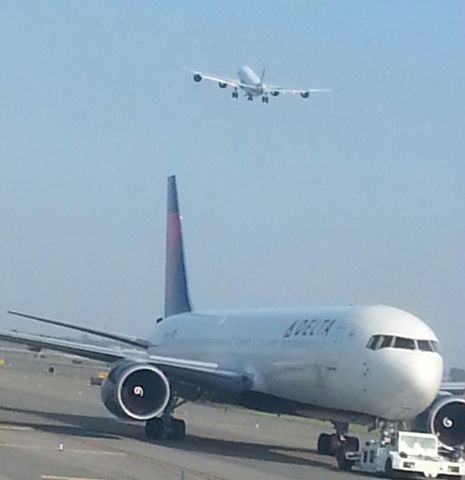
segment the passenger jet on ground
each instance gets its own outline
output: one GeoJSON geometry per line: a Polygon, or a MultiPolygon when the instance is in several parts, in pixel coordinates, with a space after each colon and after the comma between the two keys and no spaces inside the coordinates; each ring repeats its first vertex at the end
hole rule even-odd
{"type": "Polygon", "coordinates": [[[101,388],[101,398],[107,409],[119,418],[145,422],[146,437],[154,439],[184,439],[185,422],[172,416],[175,410],[182,402],[205,399],[267,412],[323,419],[333,423],[336,434],[320,434],[317,451],[325,455],[341,449],[357,450],[359,439],[348,435],[349,423],[358,423],[374,428],[382,424],[399,429],[399,422],[413,422],[415,428],[436,433],[444,447],[454,448],[465,442],[465,402],[463,398],[440,392],[443,364],[435,333],[419,318],[403,310],[381,305],[344,306],[204,312],[192,310],[188,289],[175,176],[168,177],[168,204],[165,283],[165,315],[156,322],[152,335],[147,340],[16,312],[12,314],[109,338],[131,346],[132,350],[124,350],[13,332],[1,333],[0,339],[28,345],[37,348],[45,348],[112,363],[112,367],[101,388]]]}
{"type": "Polygon", "coordinates": [[[333,90],[325,88],[296,89],[266,84],[264,83],[265,71],[264,68],[260,77],[249,66],[243,66],[237,71],[238,79],[234,79],[206,74],[196,71],[188,69],[193,75],[194,82],[200,82],[204,79],[217,83],[220,88],[232,87],[232,98],[239,98],[239,90],[243,91],[246,98],[251,101],[256,97],[261,97],[264,104],[269,102],[269,95],[276,97],[283,93],[300,94],[302,98],[308,98],[313,93],[331,92],[333,90]]]}

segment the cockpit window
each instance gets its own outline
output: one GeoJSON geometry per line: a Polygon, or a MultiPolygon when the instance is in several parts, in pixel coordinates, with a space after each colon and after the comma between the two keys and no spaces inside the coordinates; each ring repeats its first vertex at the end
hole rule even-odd
{"type": "Polygon", "coordinates": [[[426,351],[433,352],[434,350],[432,346],[430,341],[426,340],[418,340],[418,348],[423,351],[426,351]]]}
{"type": "Polygon", "coordinates": [[[392,336],[382,336],[382,338],[379,348],[388,348],[392,346],[393,341],[394,337],[392,336]]]}
{"type": "Polygon", "coordinates": [[[371,337],[367,345],[367,348],[372,350],[376,350],[377,349],[377,345],[380,338],[380,336],[379,335],[375,335],[371,337]]]}
{"type": "Polygon", "coordinates": [[[431,340],[419,340],[410,338],[387,335],[374,335],[369,340],[367,344],[367,348],[373,350],[377,350],[386,348],[390,348],[408,350],[418,350],[426,352],[435,352],[439,353],[439,346],[437,341],[431,340]]]}
{"type": "Polygon", "coordinates": [[[415,350],[415,342],[413,339],[401,337],[396,337],[395,339],[394,348],[404,349],[415,350]]]}

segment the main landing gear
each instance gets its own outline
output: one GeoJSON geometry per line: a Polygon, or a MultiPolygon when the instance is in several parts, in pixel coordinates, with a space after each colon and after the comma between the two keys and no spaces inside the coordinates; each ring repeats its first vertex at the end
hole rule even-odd
{"type": "Polygon", "coordinates": [[[236,99],[240,96],[239,95],[237,88],[233,88],[235,89],[232,92],[232,98],[236,99]]]}
{"type": "Polygon", "coordinates": [[[329,434],[324,433],[320,435],[318,439],[317,450],[319,454],[333,456],[342,448],[346,451],[359,451],[359,439],[356,437],[347,435],[348,433],[348,424],[337,422],[334,425],[337,433],[329,434]]]}
{"type": "Polygon", "coordinates": [[[267,104],[269,103],[269,99],[267,95],[263,95],[262,98],[262,103],[267,104]]]}
{"type": "Polygon", "coordinates": [[[170,440],[181,441],[185,438],[186,430],[186,425],[184,421],[173,417],[172,415],[175,409],[185,403],[185,401],[178,401],[177,398],[173,396],[163,414],[161,417],[152,419],[147,421],[145,427],[145,434],[146,438],[156,440],[166,439],[170,440]]]}

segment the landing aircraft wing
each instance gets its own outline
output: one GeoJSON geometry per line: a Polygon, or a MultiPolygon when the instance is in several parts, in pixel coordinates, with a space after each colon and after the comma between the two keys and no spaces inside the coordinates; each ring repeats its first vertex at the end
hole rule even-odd
{"type": "Polygon", "coordinates": [[[225,77],[217,76],[200,72],[198,71],[187,68],[184,69],[188,71],[194,76],[194,80],[198,81],[203,80],[208,80],[214,82],[218,84],[223,84],[235,87],[239,87],[243,84],[237,79],[233,79],[225,77]],[[198,80],[196,80],[196,76],[198,76],[198,80]]]}
{"type": "Polygon", "coordinates": [[[265,91],[270,92],[276,92],[283,93],[296,94],[307,95],[311,93],[328,93],[333,91],[333,89],[325,88],[320,88],[300,89],[296,89],[283,87],[270,85],[265,85],[264,87],[265,91]]]}

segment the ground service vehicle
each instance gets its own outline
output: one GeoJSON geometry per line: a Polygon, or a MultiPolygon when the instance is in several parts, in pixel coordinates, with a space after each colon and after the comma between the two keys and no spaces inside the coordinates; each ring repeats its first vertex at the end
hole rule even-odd
{"type": "Polygon", "coordinates": [[[336,456],[339,468],[349,470],[354,467],[363,472],[375,474],[383,474],[389,478],[411,478],[415,475],[421,475],[427,478],[445,478],[458,479],[465,475],[465,462],[461,451],[440,452],[438,439],[434,434],[400,431],[393,435],[381,435],[381,439],[366,441],[359,452],[352,452],[346,451],[342,448],[338,450],[336,456]]]}

